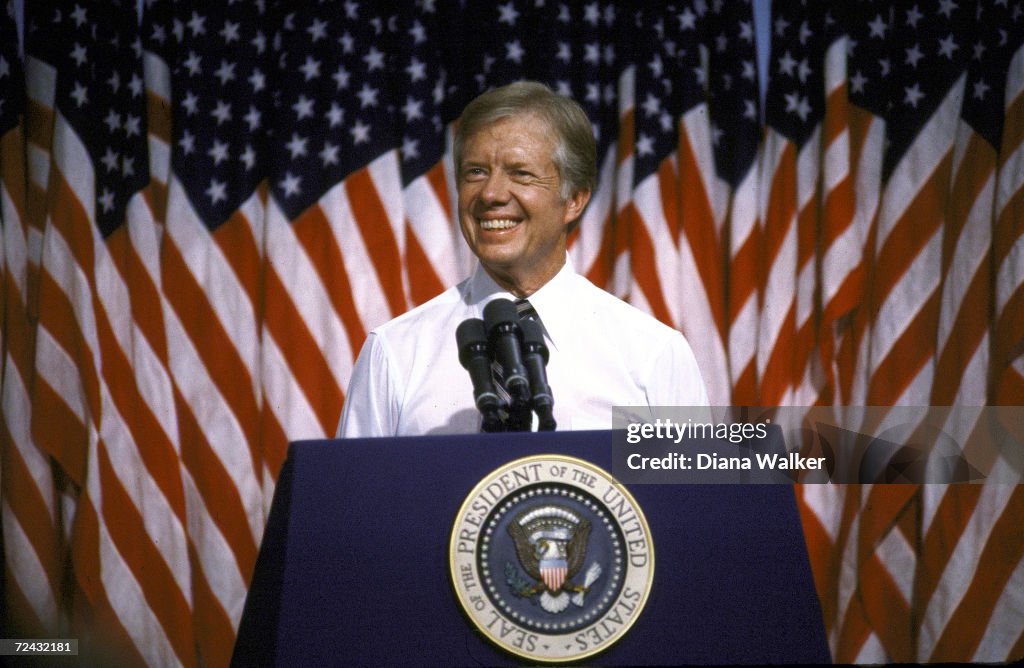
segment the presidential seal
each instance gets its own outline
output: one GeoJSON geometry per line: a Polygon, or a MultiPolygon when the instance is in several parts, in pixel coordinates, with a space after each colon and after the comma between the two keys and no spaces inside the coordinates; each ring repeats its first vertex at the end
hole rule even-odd
{"type": "Polygon", "coordinates": [[[634,498],[605,471],[583,460],[556,455],[540,455],[512,461],[489,474],[470,492],[459,512],[452,531],[449,553],[452,582],[460,604],[473,624],[494,643],[517,656],[535,661],[560,662],[578,661],[608,648],[632,627],[647,600],[653,576],[654,556],[649,527],[634,498]]]}

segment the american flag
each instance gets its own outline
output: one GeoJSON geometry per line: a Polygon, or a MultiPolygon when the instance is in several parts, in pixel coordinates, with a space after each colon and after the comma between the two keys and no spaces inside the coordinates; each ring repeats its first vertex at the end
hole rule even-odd
{"type": "MultiPolygon", "coordinates": [[[[473,266],[454,221],[451,128],[464,104],[485,89],[523,78],[540,79],[584,105],[598,141],[599,187],[569,246],[576,267],[590,279],[686,333],[716,404],[825,404],[846,412],[863,405],[957,404],[949,429],[966,438],[982,403],[1024,405],[1024,11],[1019,0],[822,3],[773,2],[765,108],[761,109],[752,3],[691,0],[664,3],[510,0],[488,3],[236,0],[48,0],[25,3],[21,41],[9,11],[0,15],[0,218],[2,513],[6,637],[79,637],[84,655],[106,664],[227,665],[280,465],[290,440],[333,436],[355,355],[369,330],[459,281],[473,266]]],[[[1003,661],[1024,656],[1024,495],[1018,485],[799,486],[796,494],[833,657],[841,661],[1003,661]]]]}

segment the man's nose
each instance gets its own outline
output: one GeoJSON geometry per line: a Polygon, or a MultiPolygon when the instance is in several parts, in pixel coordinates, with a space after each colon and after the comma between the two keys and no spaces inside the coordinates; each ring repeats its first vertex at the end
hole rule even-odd
{"type": "Polygon", "coordinates": [[[507,175],[501,170],[495,170],[490,172],[480,191],[480,197],[483,202],[487,204],[499,204],[508,201],[510,194],[509,187],[510,183],[507,175]]]}

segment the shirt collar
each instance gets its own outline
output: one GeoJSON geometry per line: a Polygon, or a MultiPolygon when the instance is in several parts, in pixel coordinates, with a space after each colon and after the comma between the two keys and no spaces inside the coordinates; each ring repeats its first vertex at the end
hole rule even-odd
{"type": "MultiPolygon", "coordinates": [[[[574,301],[571,288],[576,272],[571,259],[567,253],[565,263],[556,275],[528,298],[540,319],[550,343],[557,350],[559,342],[566,342],[570,334],[572,319],[570,311],[574,301]]],[[[515,301],[517,297],[497,284],[478,262],[464,294],[465,303],[481,318],[484,305],[495,299],[503,298],[515,301]]]]}

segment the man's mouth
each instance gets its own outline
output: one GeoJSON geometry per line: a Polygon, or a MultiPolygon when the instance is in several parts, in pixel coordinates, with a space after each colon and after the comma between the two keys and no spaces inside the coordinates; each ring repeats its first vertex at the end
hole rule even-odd
{"type": "Polygon", "coordinates": [[[511,219],[486,219],[488,220],[479,219],[478,221],[481,228],[485,230],[506,230],[518,225],[520,221],[511,219]]]}

